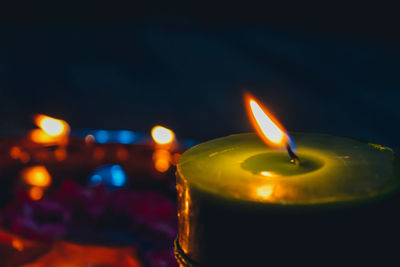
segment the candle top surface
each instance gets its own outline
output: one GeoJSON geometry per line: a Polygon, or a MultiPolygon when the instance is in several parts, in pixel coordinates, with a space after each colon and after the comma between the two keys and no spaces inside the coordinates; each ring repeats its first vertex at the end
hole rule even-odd
{"type": "Polygon", "coordinates": [[[209,141],[196,146],[185,152],[178,161],[177,170],[181,179],[194,189],[224,198],[278,204],[311,204],[354,201],[385,194],[397,188],[399,183],[397,160],[393,151],[387,147],[350,138],[325,134],[309,133],[296,133],[291,135],[296,143],[300,161],[298,165],[291,163],[286,151],[269,149],[254,133],[233,135],[209,141]]]}

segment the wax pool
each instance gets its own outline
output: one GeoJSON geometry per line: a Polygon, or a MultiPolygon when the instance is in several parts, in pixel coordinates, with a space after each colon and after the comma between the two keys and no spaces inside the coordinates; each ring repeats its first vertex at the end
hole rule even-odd
{"type": "Polygon", "coordinates": [[[332,255],[326,251],[318,251],[320,246],[330,250],[333,244],[340,245],[338,238],[348,238],[347,245],[341,244],[341,249],[335,249],[339,257],[347,253],[344,248],[350,243],[360,246],[367,233],[372,239],[375,233],[365,232],[370,224],[377,221],[376,216],[381,216],[382,220],[388,219],[388,205],[379,199],[397,190],[399,179],[397,171],[397,160],[392,150],[382,146],[349,138],[322,134],[292,134],[297,146],[300,164],[291,163],[287,152],[272,150],[263,144],[255,134],[239,134],[213,140],[199,145],[184,153],[178,162],[177,175],[179,234],[176,245],[181,255],[177,257],[205,266],[237,263],[244,260],[248,262],[252,259],[258,263],[276,262],[283,251],[298,257],[304,257],[310,263],[321,264],[321,257],[332,255]],[[308,256],[301,244],[313,241],[313,245],[307,244],[308,248],[319,254],[313,257],[308,256]],[[382,204],[370,204],[371,200],[382,204]],[[235,261],[228,255],[235,255],[235,261]]]}

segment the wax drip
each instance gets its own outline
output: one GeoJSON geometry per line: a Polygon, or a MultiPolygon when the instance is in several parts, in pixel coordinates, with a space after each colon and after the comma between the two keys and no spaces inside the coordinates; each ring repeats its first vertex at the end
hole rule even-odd
{"type": "Polygon", "coordinates": [[[290,157],[290,163],[294,164],[299,165],[300,163],[299,157],[294,153],[289,144],[287,146],[287,150],[290,157]]]}

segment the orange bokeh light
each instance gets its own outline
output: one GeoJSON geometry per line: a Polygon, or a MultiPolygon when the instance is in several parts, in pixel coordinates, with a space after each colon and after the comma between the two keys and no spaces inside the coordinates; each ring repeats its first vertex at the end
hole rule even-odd
{"type": "Polygon", "coordinates": [[[34,117],[34,123],[41,129],[35,129],[30,131],[29,136],[32,141],[36,143],[43,144],[55,144],[62,145],[68,143],[68,136],[70,129],[69,125],[65,121],[50,117],[45,115],[39,114],[34,117]]]}
{"type": "Polygon", "coordinates": [[[128,159],[129,157],[129,153],[127,149],[122,147],[119,147],[116,152],[116,155],[119,160],[124,161],[128,159]]]}
{"type": "Polygon", "coordinates": [[[57,241],[52,244],[51,249],[39,257],[36,258],[32,261],[23,265],[25,267],[71,267],[108,266],[131,267],[144,267],[140,260],[137,249],[130,247],[108,247],[97,245],[87,245],[75,244],[61,241],[57,241]]]}
{"type": "Polygon", "coordinates": [[[15,159],[19,159],[22,151],[21,150],[18,146],[13,146],[10,150],[10,154],[11,158],[15,159]]]}
{"type": "Polygon", "coordinates": [[[105,152],[103,148],[99,147],[98,147],[94,149],[93,152],[93,158],[96,160],[102,160],[105,156],[105,152]]]}
{"type": "Polygon", "coordinates": [[[180,153],[174,153],[172,157],[172,164],[175,165],[176,165],[181,155],[180,153]]]}
{"type": "Polygon", "coordinates": [[[28,167],[22,170],[21,175],[22,179],[26,182],[25,183],[31,186],[46,187],[50,185],[51,183],[51,177],[49,173],[46,168],[46,167],[38,165],[36,166],[28,167]]]}
{"type": "Polygon", "coordinates": [[[64,161],[66,159],[67,155],[67,150],[63,147],[61,147],[59,148],[54,151],[54,155],[57,161],[64,161]]]}
{"type": "Polygon", "coordinates": [[[14,248],[19,251],[22,251],[24,249],[24,245],[22,241],[20,239],[16,238],[14,238],[11,243],[14,248]]]}
{"type": "Polygon", "coordinates": [[[154,166],[157,171],[162,173],[166,172],[170,168],[172,157],[171,158],[171,153],[167,150],[162,149],[158,149],[154,151],[153,156],[154,166]]]}
{"type": "Polygon", "coordinates": [[[43,197],[44,191],[44,189],[40,187],[35,186],[31,188],[30,188],[28,193],[30,198],[33,200],[39,200],[43,197]]]}
{"type": "Polygon", "coordinates": [[[20,161],[23,163],[27,163],[29,162],[31,157],[29,153],[27,152],[22,152],[20,156],[20,161]]]}
{"type": "Polygon", "coordinates": [[[68,139],[67,135],[55,136],[50,136],[40,129],[34,129],[32,130],[31,130],[29,135],[31,140],[36,143],[43,144],[58,144],[60,145],[65,144],[67,143],[68,139]]]}
{"type": "Polygon", "coordinates": [[[164,159],[158,159],[154,161],[154,165],[156,170],[159,172],[163,173],[167,171],[168,171],[168,170],[170,166],[170,165],[169,161],[164,159]]]}
{"type": "Polygon", "coordinates": [[[10,153],[10,157],[17,160],[19,159],[22,163],[26,163],[29,162],[30,158],[30,157],[29,153],[22,151],[20,147],[16,146],[13,146],[10,150],[9,155],[10,153]]]}
{"type": "Polygon", "coordinates": [[[248,115],[251,121],[253,126],[257,133],[264,142],[268,145],[272,147],[281,148],[286,147],[289,142],[287,133],[283,126],[279,122],[270,112],[257,101],[255,97],[247,93],[245,96],[245,103],[247,110],[248,115]]]}

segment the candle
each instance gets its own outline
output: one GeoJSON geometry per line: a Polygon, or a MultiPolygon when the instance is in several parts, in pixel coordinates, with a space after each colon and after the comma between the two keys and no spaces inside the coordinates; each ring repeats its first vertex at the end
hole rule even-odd
{"type": "Polygon", "coordinates": [[[282,266],[299,263],[318,266],[326,266],[326,259],[342,264],[344,260],[362,263],[361,254],[371,251],[377,255],[379,247],[387,247],[379,242],[390,235],[394,220],[390,205],[394,203],[393,196],[399,185],[398,160],[391,149],[383,146],[346,137],[312,133],[294,133],[291,138],[268,112],[255,101],[251,109],[256,129],[260,136],[253,133],[232,135],[200,144],[185,152],[178,161],[177,177],[179,232],[175,247],[178,261],[184,266],[264,266],[271,265],[282,266]],[[280,146],[286,148],[289,152],[273,149],[280,146]],[[257,110],[263,117],[257,117],[257,110]]]}

